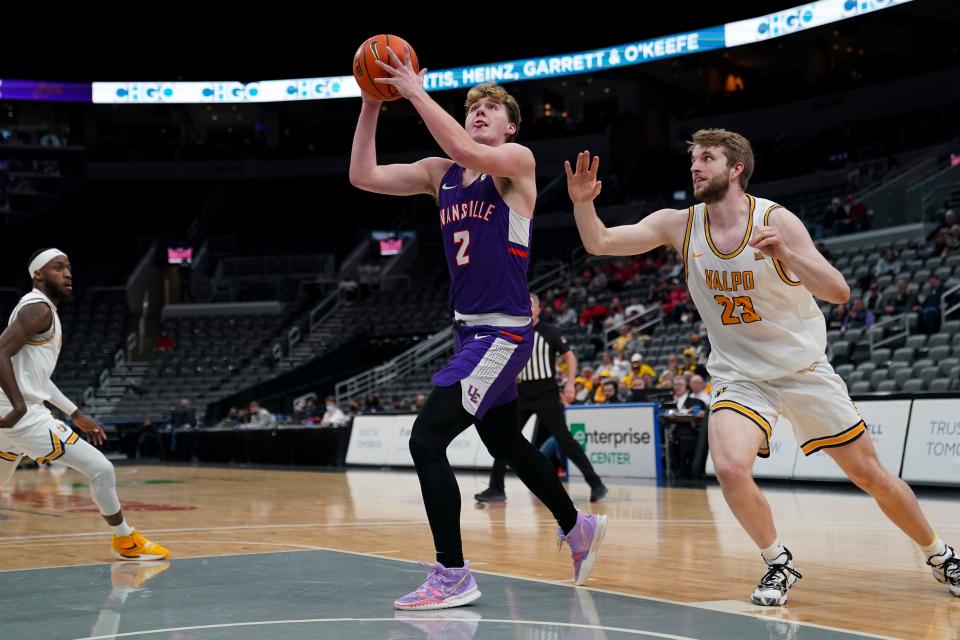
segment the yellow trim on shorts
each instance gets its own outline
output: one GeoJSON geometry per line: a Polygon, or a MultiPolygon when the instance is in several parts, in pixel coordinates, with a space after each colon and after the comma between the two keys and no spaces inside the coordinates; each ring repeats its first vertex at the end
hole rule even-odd
{"type": "Polygon", "coordinates": [[[0,459],[11,461],[16,461],[19,457],[18,455],[13,453],[0,451],[0,459]]]}
{"type": "Polygon", "coordinates": [[[49,455],[37,458],[37,463],[45,463],[54,461],[63,455],[63,445],[60,441],[51,430],[50,435],[53,449],[49,455]]]}
{"type": "MultiPolygon", "coordinates": [[[[788,277],[785,270],[779,260],[775,259],[772,260],[778,275],[782,281],[791,286],[799,286],[803,284],[800,280],[793,280],[788,277]]],[[[770,213],[777,208],[784,208],[778,204],[774,204],[768,208],[764,214],[764,225],[768,227],[770,213]]]]}
{"type": "Polygon", "coordinates": [[[695,209],[692,205],[688,210],[688,220],[686,226],[682,250],[682,257],[684,273],[684,279],[686,283],[688,280],[688,255],[689,245],[693,220],[694,218],[695,209]]]}
{"type": "Polygon", "coordinates": [[[75,443],[79,438],[78,434],[75,431],[68,439],[65,444],[67,445],[71,445],[75,443]]]}
{"type": "Polygon", "coordinates": [[[713,404],[710,409],[711,413],[724,409],[733,411],[747,418],[756,424],[764,433],[766,437],[766,442],[759,447],[757,455],[765,459],[770,456],[769,442],[772,435],[772,428],[768,421],[757,411],[746,406],[729,400],[724,400],[713,404]]]}
{"type": "Polygon", "coordinates": [[[756,201],[752,196],[746,193],[750,205],[749,210],[748,222],[745,234],[740,246],[731,253],[725,254],[719,251],[714,244],[710,235],[709,226],[709,215],[706,205],[704,205],[704,226],[706,241],[714,254],[723,259],[730,259],[735,257],[741,253],[746,247],[752,234],[754,213],[756,201]]]}
{"type": "Polygon", "coordinates": [[[866,423],[862,420],[849,428],[835,435],[817,438],[812,439],[801,445],[801,449],[804,455],[808,456],[824,448],[838,447],[852,442],[861,436],[866,432],[866,423]]]}

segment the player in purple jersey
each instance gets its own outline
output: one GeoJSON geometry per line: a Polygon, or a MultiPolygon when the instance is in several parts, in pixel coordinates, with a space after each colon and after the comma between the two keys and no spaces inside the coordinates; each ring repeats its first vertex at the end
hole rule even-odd
{"type": "Polygon", "coordinates": [[[516,378],[532,352],[531,312],[526,274],[529,258],[530,228],[536,196],[535,163],[532,151],[514,142],[521,118],[516,100],[497,84],[487,83],[472,88],[467,97],[464,127],[428,96],[423,87],[424,70],[415,74],[407,51],[405,63],[388,50],[393,66],[378,62],[390,75],[377,81],[391,86],[412,103],[447,158],[430,157],[411,164],[377,165],[375,135],[380,103],[365,94],[352,148],[350,179],[354,187],[390,195],[430,194],[438,201],[442,238],[451,279],[450,302],[455,314],[455,355],[433,378],[435,386],[413,427],[410,444],[436,549],[436,560],[422,586],[393,603],[399,609],[438,609],[466,605],[481,596],[463,554],[460,533],[460,491],[445,452],[451,441],[473,423],[491,455],[509,464],[527,486],[549,508],[560,526],[558,536],[571,547],[576,584],[583,584],[588,577],[605,530],[606,518],[578,512],[545,458],[522,435],[517,427],[516,378]]]}

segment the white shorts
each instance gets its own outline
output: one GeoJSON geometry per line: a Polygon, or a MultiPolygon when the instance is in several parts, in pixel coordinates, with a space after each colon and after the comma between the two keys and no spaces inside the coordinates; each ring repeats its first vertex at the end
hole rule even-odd
{"type": "MultiPolygon", "coordinates": [[[[49,410],[41,405],[34,405],[29,407],[23,418],[11,429],[0,429],[0,462],[15,462],[24,454],[40,463],[53,461],[62,456],[66,447],[75,443],[80,437],[70,427],[55,419],[49,410]]],[[[0,407],[0,412],[9,411],[9,408],[0,407]]]]}
{"type": "Polygon", "coordinates": [[[824,355],[820,360],[809,368],[780,378],[766,381],[727,381],[717,378],[713,379],[713,401],[711,413],[721,410],[731,410],[748,418],[762,430],[766,437],[758,452],[759,457],[769,457],[769,439],[781,414],[792,423],[796,439],[803,453],[808,456],[824,448],[841,446],[852,442],[865,433],[866,427],[863,416],[850,398],[844,381],[834,370],[824,355]]]}

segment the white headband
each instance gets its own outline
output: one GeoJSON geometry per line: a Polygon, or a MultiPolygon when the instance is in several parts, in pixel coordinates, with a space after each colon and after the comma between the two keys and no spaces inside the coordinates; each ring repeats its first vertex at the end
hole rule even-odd
{"type": "Polygon", "coordinates": [[[36,272],[43,268],[54,259],[61,256],[67,257],[65,253],[57,249],[52,248],[44,251],[37,256],[29,265],[29,276],[32,278],[36,272]]]}

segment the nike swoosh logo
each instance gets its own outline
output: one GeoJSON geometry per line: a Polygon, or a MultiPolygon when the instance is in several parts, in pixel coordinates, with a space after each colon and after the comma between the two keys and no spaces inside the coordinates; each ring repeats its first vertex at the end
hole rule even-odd
{"type": "Polygon", "coordinates": [[[479,340],[484,339],[487,337],[491,337],[489,336],[484,336],[480,334],[475,334],[474,339],[479,340]]]}
{"type": "Polygon", "coordinates": [[[456,185],[450,185],[442,184],[442,189],[447,190],[452,189],[456,189],[456,185]]]}
{"type": "Polygon", "coordinates": [[[137,544],[135,543],[131,543],[131,545],[126,547],[122,547],[122,550],[129,551],[133,550],[137,548],[137,544]]]}
{"type": "Polygon", "coordinates": [[[704,254],[705,256],[705,252],[694,252],[693,256],[695,259],[703,256],[704,254]]]}

